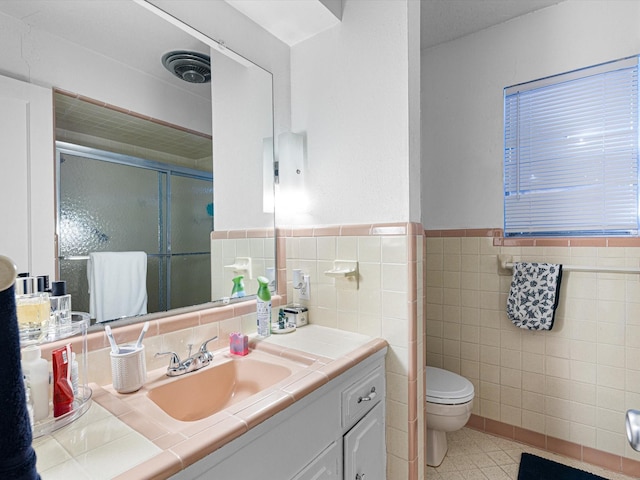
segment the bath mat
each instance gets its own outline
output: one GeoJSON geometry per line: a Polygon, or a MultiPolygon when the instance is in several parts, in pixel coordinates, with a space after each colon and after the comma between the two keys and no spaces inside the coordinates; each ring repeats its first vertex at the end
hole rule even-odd
{"type": "Polygon", "coordinates": [[[518,480],[606,480],[605,478],[594,474],[527,453],[522,453],[518,476],[518,480]]]}

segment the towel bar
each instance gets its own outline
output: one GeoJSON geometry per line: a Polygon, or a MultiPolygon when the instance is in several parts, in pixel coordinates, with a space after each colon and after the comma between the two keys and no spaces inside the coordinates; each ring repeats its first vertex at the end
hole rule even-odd
{"type": "MultiPolygon", "coordinates": [[[[640,267],[626,267],[604,266],[594,266],[572,265],[568,265],[562,264],[562,270],[565,271],[600,272],[607,273],[628,273],[633,274],[640,273],[640,267]]],[[[498,264],[503,269],[512,269],[514,264],[513,259],[510,255],[498,255],[498,264]]]]}

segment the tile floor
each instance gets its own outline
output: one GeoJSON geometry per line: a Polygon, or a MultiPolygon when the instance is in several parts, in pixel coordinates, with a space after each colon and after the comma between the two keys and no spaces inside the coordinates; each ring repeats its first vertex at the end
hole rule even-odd
{"type": "Polygon", "coordinates": [[[611,480],[632,480],[632,477],[627,476],[569,458],[537,449],[533,447],[478,431],[466,428],[459,431],[447,434],[448,438],[449,450],[442,464],[438,468],[426,467],[426,480],[517,480],[521,452],[525,452],[578,468],[611,480]]]}

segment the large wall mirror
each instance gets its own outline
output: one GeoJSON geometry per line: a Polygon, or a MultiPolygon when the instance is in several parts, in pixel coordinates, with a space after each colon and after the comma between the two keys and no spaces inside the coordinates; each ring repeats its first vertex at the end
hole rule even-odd
{"type": "MultiPolygon", "coordinates": [[[[231,297],[234,278],[242,274],[247,297],[257,291],[257,275],[275,279],[275,251],[273,201],[273,121],[272,74],[237,55],[224,55],[225,48],[216,49],[133,1],[80,1],[0,1],[0,31],[7,53],[0,57],[0,74],[20,79],[26,62],[31,82],[53,88],[56,136],[56,195],[57,263],[60,279],[67,281],[74,310],[89,311],[87,260],[92,252],[142,251],[147,253],[148,314],[180,308],[199,308],[205,303],[224,304],[231,297]],[[196,52],[210,57],[211,80],[203,83],[188,81],[169,71],[161,59],[170,51],[196,52]]],[[[198,70],[187,76],[198,81],[205,74],[198,70]]]]}

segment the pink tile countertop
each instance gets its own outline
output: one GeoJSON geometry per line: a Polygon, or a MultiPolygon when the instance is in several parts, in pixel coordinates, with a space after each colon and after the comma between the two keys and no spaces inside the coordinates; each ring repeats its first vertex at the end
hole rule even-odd
{"type": "MultiPolygon", "coordinates": [[[[117,394],[110,385],[103,386],[91,385],[94,403],[83,417],[46,439],[34,442],[38,459],[38,468],[43,480],[55,480],[59,478],[112,478],[119,480],[166,479],[230,442],[268,418],[286,408],[370,356],[388,346],[385,340],[314,325],[308,325],[288,335],[273,335],[266,339],[251,338],[249,358],[262,359],[290,367],[292,374],[268,388],[201,420],[193,421],[181,421],[173,419],[147,398],[146,388],[165,381],[164,369],[149,372],[147,382],[141,391],[131,394],[117,394]],[[99,424],[98,432],[92,431],[99,424]]],[[[220,360],[229,356],[227,348],[215,353],[220,360]]]]}

